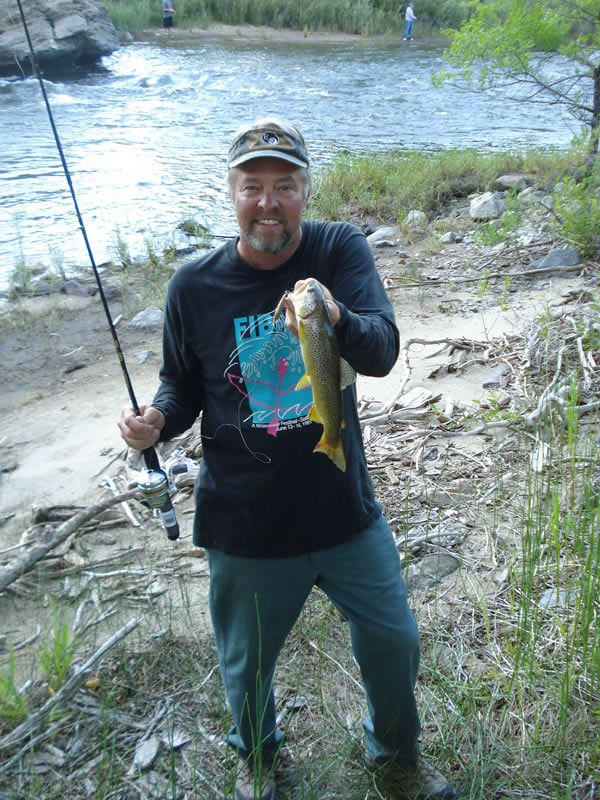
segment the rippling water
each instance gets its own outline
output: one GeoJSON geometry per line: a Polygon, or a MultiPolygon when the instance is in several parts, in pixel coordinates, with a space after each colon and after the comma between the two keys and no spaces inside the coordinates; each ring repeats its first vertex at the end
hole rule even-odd
{"type": "MultiPolygon", "coordinates": [[[[134,256],[144,253],[147,241],[163,244],[181,220],[191,217],[208,225],[214,234],[231,235],[236,229],[224,187],[225,158],[232,133],[240,123],[266,113],[279,114],[296,122],[305,134],[315,169],[326,165],[337,150],[431,149],[473,147],[482,150],[568,144],[576,129],[551,108],[511,103],[500,93],[483,95],[430,87],[430,75],[442,67],[441,49],[418,45],[337,44],[208,43],[191,46],[132,44],[104,60],[102,66],[71,79],[45,82],[88,234],[97,263],[114,257],[118,232],[134,256]]],[[[64,256],[66,266],[88,262],[37,80],[0,80],[0,120],[2,199],[0,206],[0,288],[21,255],[30,264],[51,264],[64,256]]]]}

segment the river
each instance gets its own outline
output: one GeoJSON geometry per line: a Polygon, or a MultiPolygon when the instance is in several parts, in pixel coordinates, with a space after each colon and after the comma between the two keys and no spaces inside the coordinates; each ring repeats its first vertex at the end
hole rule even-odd
{"type": "MultiPolygon", "coordinates": [[[[193,218],[221,237],[234,234],[235,224],[226,194],[224,176],[227,150],[234,129],[240,124],[267,112],[292,119],[304,132],[315,169],[325,168],[338,151],[474,148],[480,150],[567,146],[578,127],[551,107],[510,102],[503,93],[475,94],[446,86],[441,91],[431,87],[430,76],[444,66],[441,47],[422,44],[364,42],[336,44],[256,42],[204,42],[180,44],[135,43],[124,47],[94,68],[67,79],[44,81],[95,257],[98,264],[115,256],[119,240],[135,256],[143,255],[149,245],[160,250],[183,219],[193,218]]],[[[1,202],[0,207],[0,288],[5,287],[16,262],[70,267],[89,264],[37,80],[0,79],[1,202]]]]}

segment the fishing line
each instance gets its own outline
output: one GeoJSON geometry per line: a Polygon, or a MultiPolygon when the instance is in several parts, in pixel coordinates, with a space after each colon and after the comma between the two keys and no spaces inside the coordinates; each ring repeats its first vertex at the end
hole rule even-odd
{"type": "MultiPolygon", "coordinates": [[[[106,317],[127,389],[132,407],[136,415],[141,415],[117,334],[108,305],[75,192],[73,184],[51,108],[36,57],[22,5],[21,0],[17,0],[18,7],[29,51],[29,55],[32,71],[39,83],[56,145],[69,188],[75,211],[96,282],[106,317]]],[[[164,526],[170,539],[178,539],[179,529],[168,492],[168,479],[161,467],[155,450],[152,446],[142,451],[148,474],[146,483],[140,483],[140,487],[151,506],[159,509],[164,526]]]]}

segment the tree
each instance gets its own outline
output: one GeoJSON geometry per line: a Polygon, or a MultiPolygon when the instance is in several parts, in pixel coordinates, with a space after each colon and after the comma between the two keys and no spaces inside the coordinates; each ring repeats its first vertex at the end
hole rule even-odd
{"type": "Polygon", "coordinates": [[[600,0],[484,0],[473,4],[473,14],[460,28],[445,31],[451,42],[444,58],[459,71],[453,74],[443,70],[433,80],[438,85],[449,79],[459,77],[478,89],[513,88],[521,100],[559,105],[589,128],[589,168],[593,166],[598,151],[600,132],[600,0]]]}

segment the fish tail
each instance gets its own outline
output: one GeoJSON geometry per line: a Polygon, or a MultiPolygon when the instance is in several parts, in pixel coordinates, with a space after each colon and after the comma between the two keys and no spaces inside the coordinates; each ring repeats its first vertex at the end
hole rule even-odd
{"type": "Polygon", "coordinates": [[[326,440],[324,435],[317,444],[313,452],[320,452],[328,456],[341,471],[345,472],[346,468],[346,461],[341,438],[337,443],[333,444],[326,440]]]}

